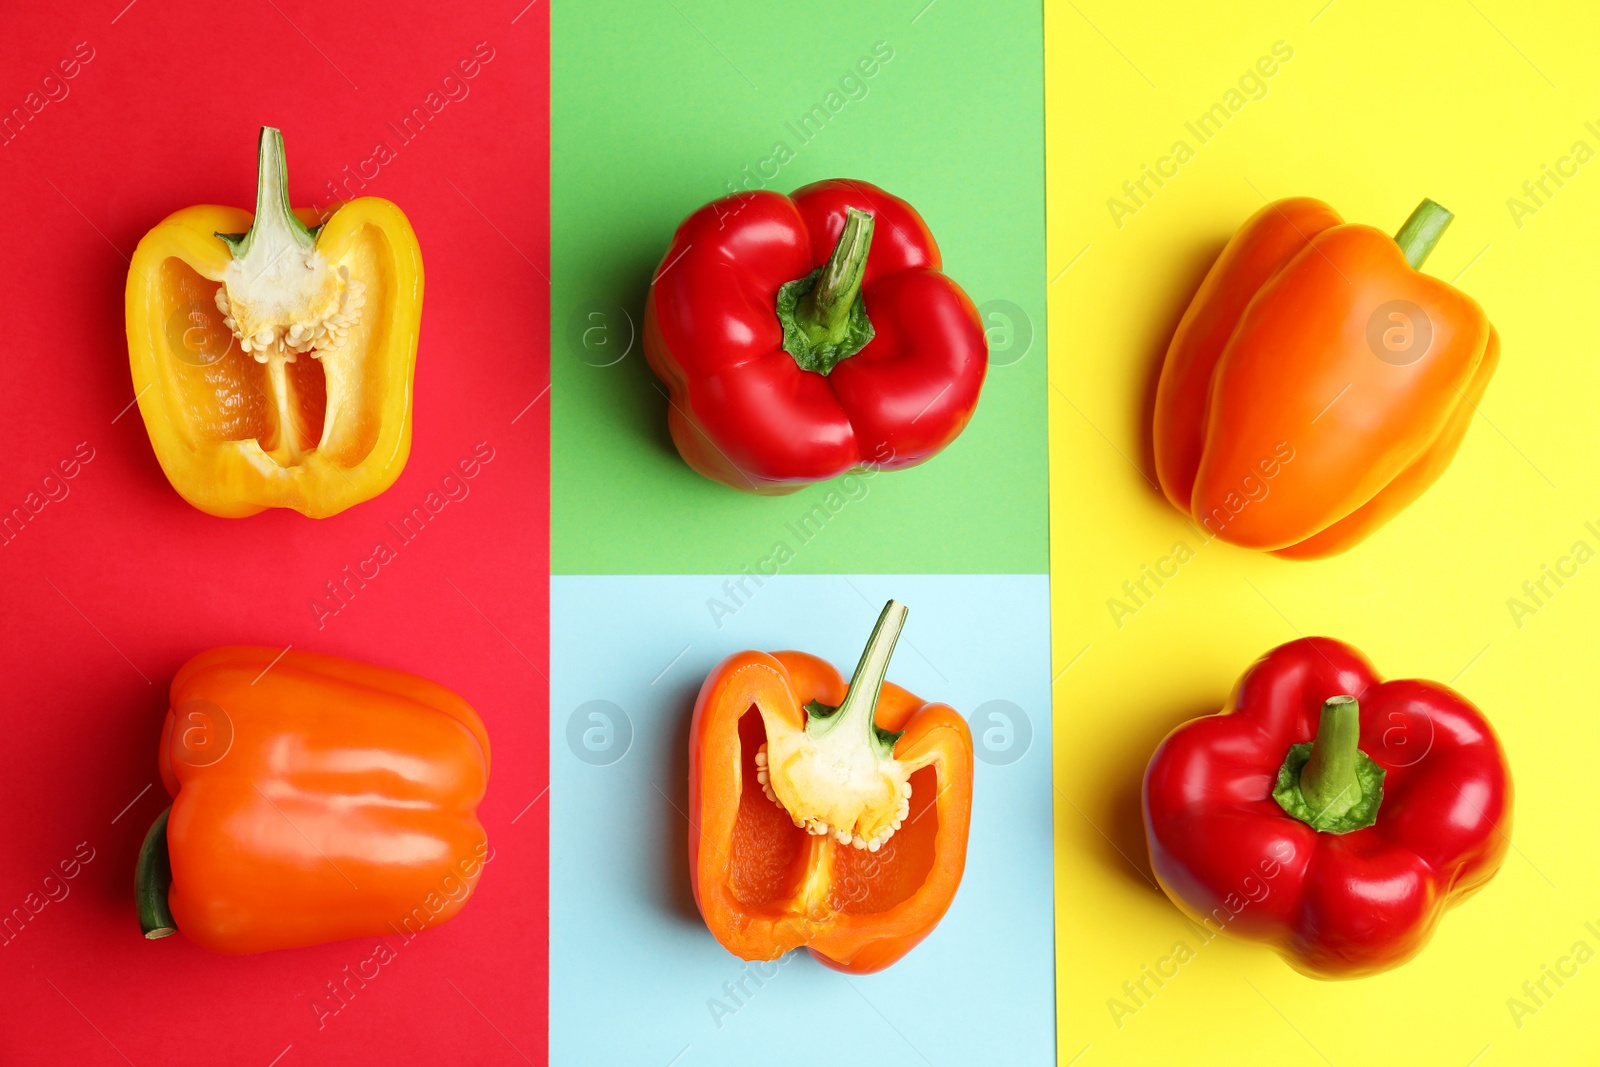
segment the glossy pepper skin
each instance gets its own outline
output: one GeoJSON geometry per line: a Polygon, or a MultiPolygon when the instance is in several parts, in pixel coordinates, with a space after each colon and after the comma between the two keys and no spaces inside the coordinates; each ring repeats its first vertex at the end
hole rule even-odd
{"type": "Polygon", "coordinates": [[[647,301],[642,338],[647,361],[669,390],[668,422],[673,441],[689,466],[707,477],[748,493],[781,494],[870,465],[890,471],[923,463],[951,443],[971,420],[988,365],[986,341],[976,308],[960,287],[943,273],[940,252],[922,217],[907,203],[864,181],[826,180],[805,187],[788,197],[768,191],[735,194],[699,209],[680,226],[661,262],[647,301]],[[865,340],[864,346],[819,369],[804,369],[777,310],[780,290],[830,263],[840,259],[839,316],[849,314],[854,333],[843,342],[845,351],[865,340]],[[865,215],[864,274],[842,240],[853,212],[865,215]],[[871,323],[868,335],[856,315],[871,323]]]}
{"type": "MultiPolygon", "coordinates": [[[[319,228],[312,209],[289,210],[281,134],[263,130],[257,213],[221,206],[186,207],[163,220],[140,241],[131,262],[125,294],[127,334],[134,391],[156,456],[173,488],[196,508],[220,517],[240,517],[281,506],[320,519],[375,496],[396,481],[408,457],[411,439],[412,389],[423,289],[422,261],[416,237],[401,209],[384,199],[365,197],[337,205],[319,228]],[[245,350],[216,297],[226,288],[230,264],[246,264],[249,283],[264,286],[282,266],[288,286],[312,254],[336,277],[344,270],[357,301],[342,339],[301,352],[245,350]],[[239,257],[228,241],[256,230],[257,263],[239,257]]],[[[336,312],[320,306],[288,317],[319,319],[336,312]]]]}
{"type": "Polygon", "coordinates": [[[927,936],[949,908],[964,871],[972,796],[973,752],[970,731],[961,716],[947,705],[925,702],[892,683],[882,683],[873,718],[880,729],[900,734],[892,743],[893,758],[910,771],[909,811],[895,833],[873,852],[806,829],[764,791],[763,778],[771,778],[756,759],[773,737],[805,729],[813,700],[832,707],[847,703],[847,684],[835,668],[806,653],[744,651],[726,658],[706,678],[695,706],[689,746],[689,862],[695,900],[710,931],[728,951],[746,960],[771,960],[802,946],[828,967],[855,974],[879,971],[900,959],[927,936]]]}
{"type": "Polygon", "coordinates": [[[1504,754],[1490,725],[1475,707],[1446,687],[1418,680],[1382,681],[1356,650],[1326,637],[1294,641],[1269,652],[1243,675],[1224,713],[1192,720],[1171,732],[1158,747],[1144,776],[1143,814],[1152,868],[1166,893],[1192,920],[1245,939],[1266,942],[1303,974],[1324,979],[1361,977],[1400,965],[1423,949],[1444,913],[1483,887],[1499,868],[1509,846],[1513,790],[1504,754]],[[1381,788],[1366,784],[1369,825],[1344,831],[1322,831],[1294,816],[1274,797],[1291,747],[1316,740],[1312,752],[1333,735],[1333,712],[1348,713],[1349,738],[1381,773],[1381,788]]]}
{"type": "Polygon", "coordinates": [[[1395,239],[1369,226],[1345,223],[1331,207],[1317,200],[1296,197],[1266,205],[1240,228],[1212,267],[1176,329],[1161,372],[1153,417],[1154,458],[1162,490],[1170,501],[1224,541],[1293,558],[1318,558],[1340,553],[1364,539],[1417,498],[1443,472],[1458,449],[1499,359],[1499,339],[1481,307],[1466,294],[1416,269],[1449,220],[1449,213],[1427,200],[1395,239]]]}
{"type": "Polygon", "coordinates": [[[485,831],[476,814],[489,774],[489,741],[480,718],[464,700],[441,685],[401,672],[325,655],[269,648],[221,647],[194,656],[175,676],[160,745],[160,775],[173,801],[147,839],[137,879],[141,924],[150,938],[179,931],[202,947],[221,953],[254,953],[355,937],[417,932],[453,917],[472,894],[489,854],[485,831]]]}

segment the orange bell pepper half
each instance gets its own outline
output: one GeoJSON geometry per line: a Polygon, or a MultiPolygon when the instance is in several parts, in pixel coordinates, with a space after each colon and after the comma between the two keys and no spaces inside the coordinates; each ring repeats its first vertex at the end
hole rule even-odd
{"type": "Polygon", "coordinates": [[[1480,306],[1470,297],[1419,270],[1453,216],[1426,199],[1394,238],[1368,226],[1345,223],[1331,207],[1315,199],[1297,198],[1270,203],[1243,225],[1215,262],[1174,333],[1160,376],[1153,419],[1154,462],[1164,495],[1217,538],[1291,558],[1320,558],[1348,550],[1406,507],[1441,475],[1459,448],[1499,358],[1499,337],[1480,306]]]}
{"type": "Polygon", "coordinates": [[[884,679],[907,609],[891,600],[881,615],[850,684],[828,663],[802,652],[739,652],[726,659],[705,679],[694,710],[689,750],[689,856],[694,895],[707,927],[726,949],[745,960],[771,960],[802,946],[828,967],[851,973],[875,972],[899,960],[933,930],[953,900],[964,870],[972,799],[973,745],[967,723],[952,707],[922,700],[884,679]]]}
{"type": "Polygon", "coordinates": [[[173,801],[148,833],[136,870],[136,900],[142,932],[152,940],[179,931],[204,948],[223,953],[252,953],[362,936],[412,935],[455,916],[471,895],[490,856],[484,828],[475,814],[489,778],[489,741],[480,718],[462,698],[442,686],[405,673],[325,655],[254,647],[222,647],[194,656],[175,676],[159,749],[160,775],[173,801]]]}

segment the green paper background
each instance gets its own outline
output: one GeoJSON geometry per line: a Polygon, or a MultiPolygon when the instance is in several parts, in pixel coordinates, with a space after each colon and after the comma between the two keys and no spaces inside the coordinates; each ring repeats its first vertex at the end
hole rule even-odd
{"type": "Polygon", "coordinates": [[[781,541],[793,552],[786,573],[1044,573],[1047,569],[1047,523],[1042,106],[1042,16],[1036,0],[955,0],[777,5],[716,0],[556,3],[552,68],[552,571],[559,574],[728,573],[757,569],[781,541]],[[873,475],[809,533],[798,525],[839,483],[821,483],[784,498],[755,497],[704,479],[681,462],[666,433],[665,400],[644,360],[637,333],[648,284],[678,223],[700,205],[746,183],[785,192],[823,177],[854,177],[875,183],[917,205],[941,246],[946,269],[984,312],[992,363],[975,417],[954,444],[920,468],[873,475]],[[794,127],[832,91],[845,103],[808,141],[794,127]],[[894,50],[872,78],[861,78],[855,64],[881,42],[894,50]],[[794,154],[771,179],[774,150],[780,141],[794,154]]]}

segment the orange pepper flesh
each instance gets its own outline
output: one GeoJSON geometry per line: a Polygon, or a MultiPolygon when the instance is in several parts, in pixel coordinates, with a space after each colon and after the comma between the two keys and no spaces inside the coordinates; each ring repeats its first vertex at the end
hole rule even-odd
{"type": "Polygon", "coordinates": [[[883,729],[903,732],[892,748],[895,760],[912,765],[910,810],[903,824],[876,853],[805,832],[758,784],[755,755],[767,737],[767,720],[803,729],[808,701],[838,706],[845,697],[847,682],[829,663],[803,652],[747,652],[728,657],[707,677],[695,707],[690,738],[690,868],[695,898],[709,930],[731,953],[748,960],[770,960],[801,946],[829,967],[851,973],[875,972],[897,961],[928,935],[949,907],[964,870],[970,815],[973,768],[971,733],[961,715],[946,705],[925,702],[892,683],[883,683],[874,718],[883,729]]]}
{"type": "Polygon", "coordinates": [[[414,933],[455,916],[473,892],[488,854],[486,833],[475,812],[487,784],[490,745],[482,722],[466,701],[442,686],[408,674],[329,656],[267,648],[224,647],[191,658],[174,679],[160,746],[160,774],[172,800],[165,833],[171,880],[165,897],[177,929],[206,949],[226,953],[251,953],[362,936],[414,933]]]}
{"type": "Polygon", "coordinates": [[[1346,551],[1406,507],[1437,479],[1454,456],[1499,359],[1499,338],[1475,300],[1412,267],[1396,239],[1370,227],[1344,223],[1330,206],[1307,197],[1270,203],[1242,226],[1207,275],[1172,339],[1158,386],[1153,425],[1156,470],[1167,499],[1225,541],[1294,558],[1318,558],[1346,551]],[[1370,341],[1372,323],[1394,302],[1404,302],[1405,325],[1431,327],[1431,340],[1420,356],[1382,359],[1370,341]]]}

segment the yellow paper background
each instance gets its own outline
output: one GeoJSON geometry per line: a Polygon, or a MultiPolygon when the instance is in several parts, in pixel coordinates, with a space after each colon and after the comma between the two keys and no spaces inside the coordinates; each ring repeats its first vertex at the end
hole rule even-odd
{"type": "Polygon", "coordinates": [[[1600,344],[1600,159],[1589,160],[1534,212],[1515,220],[1507,203],[1566,155],[1578,140],[1600,152],[1600,15],[1593,4],[1520,4],[1497,0],[1402,4],[1352,1],[1227,5],[1229,10],[1049,0],[1046,15],[1049,320],[1059,1053],[1060,1063],[1600,1063],[1600,957],[1577,966],[1575,943],[1600,951],[1600,713],[1600,558],[1586,563],[1538,606],[1522,590],[1583,542],[1600,551],[1600,344]],[[1139,780],[1155,744],[1182,720],[1217,709],[1240,672],[1269,647],[1311,633],[1338,637],[1365,651],[1383,675],[1451,681],[1491,717],[1510,756],[1516,788],[1513,848],[1497,879],[1445,919],[1424,954],[1401,969],[1362,981],[1329,983],[1302,978],[1264,947],[1221,938],[1202,946],[1150,880],[1139,812],[1139,780]],[[1197,539],[1149,482],[1148,411],[1161,355],[1190,294],[1233,229],[1270,198],[1319,196],[1347,218],[1394,231],[1424,195],[1458,216],[1425,269],[1473,294],[1500,329],[1502,362],[1455,464],[1416,504],[1362,546],[1330,561],[1292,563],[1197,539]],[[1205,145],[1186,129],[1281,40],[1294,53],[1205,145]],[[1182,139],[1196,152],[1119,227],[1106,204],[1182,139]],[[1118,626],[1107,602],[1183,541],[1198,552],[1118,626]],[[1137,1002],[1125,992],[1182,940],[1196,955],[1137,1002]],[[1522,983],[1544,979],[1549,995],[1530,1000],[1522,983]],[[1511,997],[1537,1010],[1514,1020],[1511,997]],[[1538,609],[1514,619],[1511,597],[1538,609]],[[1137,1011],[1113,1018],[1112,998],[1137,1011]]]}

